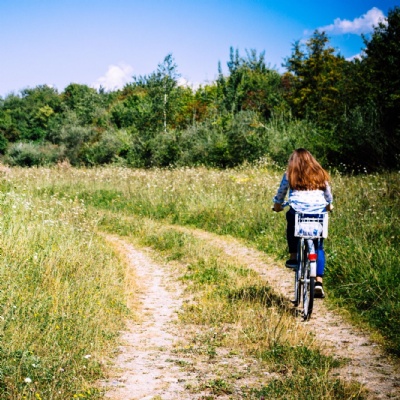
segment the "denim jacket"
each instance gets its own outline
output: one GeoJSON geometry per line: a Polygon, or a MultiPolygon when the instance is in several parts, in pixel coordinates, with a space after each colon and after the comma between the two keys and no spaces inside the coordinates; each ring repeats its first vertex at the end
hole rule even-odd
{"type": "Polygon", "coordinates": [[[325,190],[294,190],[290,188],[286,172],[284,174],[277,192],[273,199],[274,203],[282,204],[289,189],[289,204],[296,212],[312,214],[324,212],[327,205],[333,202],[333,198],[330,186],[327,181],[325,190]]]}

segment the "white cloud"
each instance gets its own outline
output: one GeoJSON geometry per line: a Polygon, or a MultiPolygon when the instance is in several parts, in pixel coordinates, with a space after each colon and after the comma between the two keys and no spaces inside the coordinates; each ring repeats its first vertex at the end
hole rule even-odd
{"type": "Polygon", "coordinates": [[[189,87],[193,90],[196,91],[201,85],[200,83],[196,82],[192,82],[186,79],[187,78],[180,77],[177,81],[178,86],[185,87],[189,87]]]}
{"type": "Polygon", "coordinates": [[[385,16],[382,11],[375,7],[374,7],[366,13],[362,15],[362,16],[351,21],[344,19],[336,18],[333,24],[318,28],[319,31],[325,31],[326,33],[337,34],[343,34],[347,33],[358,34],[365,34],[370,32],[373,30],[373,26],[377,26],[379,22],[385,23],[385,16]]]}
{"type": "Polygon", "coordinates": [[[354,55],[345,59],[348,61],[353,61],[357,59],[357,60],[361,60],[362,58],[362,53],[357,53],[359,54],[354,55]]]}
{"type": "Polygon", "coordinates": [[[132,79],[133,68],[130,66],[122,63],[118,65],[110,65],[105,75],[97,79],[97,81],[92,85],[97,89],[103,87],[106,91],[119,89],[121,88],[132,79]]]}
{"type": "Polygon", "coordinates": [[[190,86],[190,82],[185,78],[181,77],[179,77],[177,81],[178,86],[186,87],[190,86]]]}

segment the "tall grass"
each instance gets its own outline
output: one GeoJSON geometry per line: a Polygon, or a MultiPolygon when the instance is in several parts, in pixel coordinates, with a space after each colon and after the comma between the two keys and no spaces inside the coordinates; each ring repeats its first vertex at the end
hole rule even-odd
{"type": "Polygon", "coordinates": [[[337,208],[332,216],[331,221],[327,282],[337,304],[349,310],[355,317],[365,321],[383,335],[387,349],[400,356],[400,337],[398,333],[400,328],[400,264],[399,260],[400,232],[400,173],[383,174],[363,175],[352,177],[335,176],[335,189],[337,193],[337,208]]]}
{"type": "Polygon", "coordinates": [[[123,267],[117,258],[95,233],[93,221],[87,218],[84,204],[80,200],[64,199],[60,196],[36,197],[33,192],[44,179],[43,175],[34,169],[9,174],[1,180],[0,250],[0,399],[47,399],[96,398],[101,395],[93,383],[103,375],[102,366],[103,359],[114,347],[117,333],[127,312],[124,302],[123,289],[123,267]]]}

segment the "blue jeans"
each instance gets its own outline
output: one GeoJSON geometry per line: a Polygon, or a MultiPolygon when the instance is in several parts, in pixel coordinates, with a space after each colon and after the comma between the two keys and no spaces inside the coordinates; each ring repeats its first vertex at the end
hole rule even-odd
{"type": "MultiPolygon", "coordinates": [[[[295,227],[295,213],[294,209],[290,208],[286,214],[287,223],[286,236],[289,249],[289,253],[297,253],[298,247],[299,238],[294,235],[295,227]]],[[[325,263],[325,257],[321,257],[320,262],[317,261],[317,277],[324,277],[325,263]]],[[[317,255],[319,251],[324,252],[323,245],[323,238],[313,240],[317,255]]]]}

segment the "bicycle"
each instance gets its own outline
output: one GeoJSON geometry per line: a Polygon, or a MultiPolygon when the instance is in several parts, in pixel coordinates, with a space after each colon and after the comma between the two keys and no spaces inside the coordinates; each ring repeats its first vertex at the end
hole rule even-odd
{"type": "MultiPolygon", "coordinates": [[[[293,270],[295,271],[294,286],[294,299],[292,302],[296,308],[302,303],[302,314],[305,321],[310,319],[313,310],[314,300],[314,291],[315,287],[317,255],[314,242],[315,240],[318,250],[320,243],[320,239],[328,237],[328,212],[316,214],[304,214],[295,212],[295,236],[299,238],[297,254],[297,267],[293,270]]],[[[281,205],[284,208],[289,205],[288,202],[281,205]]]]}
{"type": "Polygon", "coordinates": [[[315,250],[315,240],[318,250],[320,243],[320,239],[328,237],[328,212],[324,212],[319,214],[309,214],[295,213],[295,236],[299,238],[297,257],[298,264],[295,270],[294,297],[293,303],[296,308],[300,305],[302,296],[302,313],[304,321],[310,319],[313,310],[314,300],[314,293],[317,264],[317,254],[315,250]]]}

